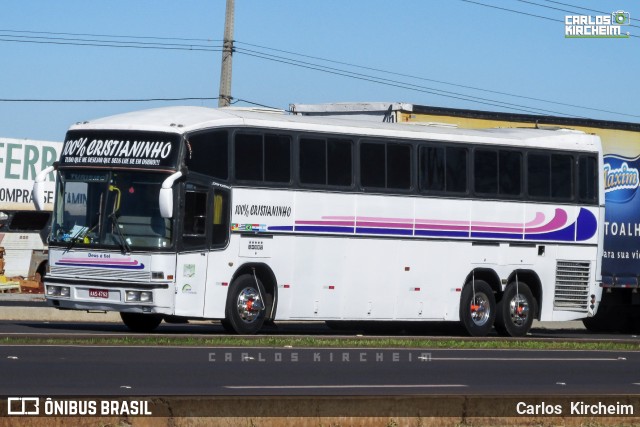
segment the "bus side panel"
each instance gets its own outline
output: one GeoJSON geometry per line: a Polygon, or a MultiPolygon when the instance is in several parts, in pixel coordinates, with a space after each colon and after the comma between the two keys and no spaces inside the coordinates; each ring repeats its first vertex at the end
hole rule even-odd
{"type": "Polygon", "coordinates": [[[412,261],[409,286],[398,290],[398,318],[413,318],[458,320],[460,294],[457,290],[462,288],[466,277],[471,270],[472,245],[469,239],[471,215],[471,200],[460,200],[433,198],[415,198],[415,241],[411,244],[412,261]],[[425,303],[422,315],[418,316],[400,313],[403,306],[413,308],[415,295],[421,295],[425,303]],[[411,289],[414,287],[420,287],[420,292],[411,289]]]}
{"type": "MultiPolygon", "coordinates": [[[[293,271],[290,286],[280,299],[280,304],[288,303],[288,317],[304,319],[315,318],[338,319],[342,314],[341,301],[345,299],[350,288],[356,285],[353,280],[353,270],[358,268],[351,256],[350,244],[354,233],[356,198],[351,195],[343,194],[302,191],[295,193],[295,227],[293,231],[299,236],[286,237],[286,244],[294,248],[287,261],[293,271]]],[[[282,306],[278,309],[279,315],[285,315],[282,306]]]]}

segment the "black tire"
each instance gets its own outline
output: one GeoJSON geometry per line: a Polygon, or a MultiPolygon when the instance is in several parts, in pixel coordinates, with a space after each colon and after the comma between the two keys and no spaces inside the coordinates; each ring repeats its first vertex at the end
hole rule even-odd
{"type": "Polygon", "coordinates": [[[496,304],[494,295],[492,289],[485,281],[479,280],[475,280],[475,285],[471,282],[467,283],[464,287],[462,291],[460,303],[460,320],[469,335],[477,337],[486,336],[491,330],[495,321],[496,311],[496,304]],[[475,302],[474,299],[474,287],[475,289],[475,302]]]}
{"type": "Polygon", "coordinates": [[[265,320],[266,309],[260,295],[264,297],[265,291],[260,279],[252,275],[246,274],[240,276],[234,280],[230,287],[225,310],[225,318],[222,323],[224,328],[225,322],[236,334],[255,334],[260,330],[265,320]]]}
{"type": "Polygon", "coordinates": [[[537,311],[537,304],[529,287],[523,282],[519,280],[517,287],[515,282],[509,283],[505,289],[501,300],[497,305],[495,327],[498,333],[503,336],[520,337],[525,336],[529,331],[537,311]]]}
{"type": "Polygon", "coordinates": [[[155,314],[132,313],[126,312],[121,312],[120,315],[123,322],[131,331],[136,332],[150,332],[154,330],[159,326],[163,319],[163,316],[155,314]]]}
{"type": "Polygon", "coordinates": [[[225,332],[230,333],[235,333],[235,331],[228,320],[227,322],[227,319],[222,319],[221,318],[220,323],[223,328],[225,332]]]}
{"type": "Polygon", "coordinates": [[[187,324],[189,323],[188,318],[179,316],[168,315],[170,316],[164,316],[163,320],[167,323],[172,324],[187,324]]]}

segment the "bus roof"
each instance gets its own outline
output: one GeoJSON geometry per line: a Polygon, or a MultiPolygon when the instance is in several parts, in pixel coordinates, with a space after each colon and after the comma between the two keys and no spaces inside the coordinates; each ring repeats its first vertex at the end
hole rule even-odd
{"type": "Polygon", "coordinates": [[[255,111],[250,109],[194,107],[185,105],[184,107],[168,107],[144,110],[121,114],[75,124],[69,130],[132,130],[155,131],[182,134],[217,127],[239,127],[246,126],[287,130],[303,130],[320,133],[331,133],[375,137],[389,137],[484,143],[494,143],[498,140],[505,145],[536,146],[548,148],[573,149],[590,146],[595,150],[600,143],[598,137],[569,129],[551,130],[510,128],[480,129],[462,129],[447,127],[413,125],[355,120],[346,118],[301,116],[271,111],[255,111]]]}

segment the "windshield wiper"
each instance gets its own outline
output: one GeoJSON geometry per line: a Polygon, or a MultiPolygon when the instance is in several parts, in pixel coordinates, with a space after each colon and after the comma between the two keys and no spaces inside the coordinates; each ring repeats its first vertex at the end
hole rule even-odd
{"type": "Polygon", "coordinates": [[[114,212],[109,215],[109,217],[112,221],[119,237],[121,241],[121,245],[123,249],[123,253],[130,253],[131,251],[130,245],[128,243],[120,228],[122,228],[121,227],[116,215],[116,212],[114,212]]]}

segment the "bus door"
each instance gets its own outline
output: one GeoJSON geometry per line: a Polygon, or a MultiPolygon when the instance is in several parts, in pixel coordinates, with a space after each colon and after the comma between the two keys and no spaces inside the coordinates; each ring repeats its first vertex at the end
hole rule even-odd
{"type": "Polygon", "coordinates": [[[181,206],[182,229],[181,240],[177,257],[175,306],[174,314],[178,316],[218,317],[223,316],[228,280],[224,275],[229,267],[226,259],[218,256],[219,252],[225,249],[229,243],[230,223],[230,188],[220,185],[198,185],[190,183],[186,184],[181,206]],[[205,314],[205,300],[207,302],[205,314]]]}
{"type": "Polygon", "coordinates": [[[174,314],[178,316],[193,316],[202,317],[204,312],[205,287],[207,276],[208,242],[212,231],[208,217],[211,213],[209,208],[211,195],[208,186],[187,182],[184,187],[180,205],[181,231],[176,264],[176,281],[174,314]]]}

